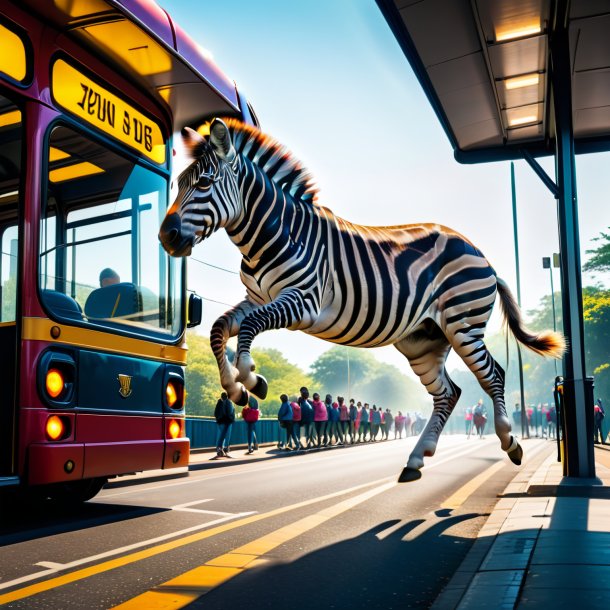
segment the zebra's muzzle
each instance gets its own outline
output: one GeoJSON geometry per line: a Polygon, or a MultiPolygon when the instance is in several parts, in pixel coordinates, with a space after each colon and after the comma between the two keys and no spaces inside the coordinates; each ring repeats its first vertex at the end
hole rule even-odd
{"type": "Polygon", "coordinates": [[[165,218],[161,226],[158,237],[163,247],[171,256],[178,257],[189,256],[191,252],[194,240],[191,236],[183,236],[181,231],[182,225],[180,217],[178,213],[172,213],[165,218]]]}

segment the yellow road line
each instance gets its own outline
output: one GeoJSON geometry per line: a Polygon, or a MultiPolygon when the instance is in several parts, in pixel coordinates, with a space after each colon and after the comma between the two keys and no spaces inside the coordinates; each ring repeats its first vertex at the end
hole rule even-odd
{"type": "Polygon", "coordinates": [[[19,600],[108,571],[182,547],[226,532],[235,529],[294,510],[340,496],[367,487],[394,480],[394,477],[386,477],[381,479],[315,498],[290,505],[257,515],[253,515],[172,541],[155,546],[110,560],[60,576],[50,579],[0,595],[0,605],[19,600]]]}
{"type": "Polygon", "coordinates": [[[443,503],[441,504],[441,508],[450,509],[458,509],[468,498],[471,495],[500,469],[508,464],[503,460],[495,463],[477,476],[458,490],[443,503]]]}
{"type": "Polygon", "coordinates": [[[262,556],[281,545],[319,526],[325,522],[382,493],[397,485],[395,480],[379,486],[308,516],[211,560],[160,585],[115,607],[121,610],[138,610],[144,608],[148,610],[160,610],[182,608],[190,604],[211,590],[240,574],[245,570],[259,565],[262,556]]]}

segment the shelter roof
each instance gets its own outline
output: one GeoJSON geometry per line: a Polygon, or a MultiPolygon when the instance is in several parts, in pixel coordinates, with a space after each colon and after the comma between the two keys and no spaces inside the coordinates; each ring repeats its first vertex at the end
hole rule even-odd
{"type": "MultiPolygon", "coordinates": [[[[520,158],[524,150],[535,156],[552,154],[555,148],[552,98],[550,82],[552,75],[549,46],[556,29],[558,0],[377,0],[379,7],[412,67],[448,136],[458,161],[468,163],[520,158]]],[[[610,150],[610,0],[576,0],[571,2],[568,13],[568,24],[571,70],[571,90],[564,93],[571,96],[573,127],[576,154],[610,150]]]]}

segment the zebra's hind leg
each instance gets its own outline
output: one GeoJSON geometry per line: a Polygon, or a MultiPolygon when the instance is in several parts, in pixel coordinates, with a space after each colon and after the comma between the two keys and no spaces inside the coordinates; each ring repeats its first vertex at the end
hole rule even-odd
{"type": "Polygon", "coordinates": [[[407,357],[412,368],[433,398],[433,412],[417,443],[399,477],[399,482],[407,482],[416,480],[421,477],[421,469],[424,464],[424,457],[430,457],[434,455],[440,434],[447,420],[459,398],[461,391],[450,379],[445,368],[445,362],[450,349],[450,345],[440,329],[432,320],[426,320],[416,331],[395,346],[407,357]]]}
{"type": "Polygon", "coordinates": [[[490,397],[493,402],[495,431],[500,440],[501,446],[513,463],[520,466],[523,453],[522,448],[511,433],[511,424],[506,412],[504,393],[505,379],[505,374],[503,369],[494,359],[487,349],[483,341],[483,328],[473,326],[469,329],[463,328],[452,336],[452,347],[474,374],[482,388],[490,397]]]}

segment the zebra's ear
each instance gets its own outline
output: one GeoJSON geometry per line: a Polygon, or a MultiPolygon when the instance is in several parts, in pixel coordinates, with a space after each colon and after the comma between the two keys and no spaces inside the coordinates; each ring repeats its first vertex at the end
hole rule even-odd
{"type": "Polygon", "coordinates": [[[200,156],[202,148],[205,144],[205,139],[196,131],[188,127],[184,127],[182,130],[182,135],[184,144],[190,156],[194,159],[200,156]]]}
{"type": "Polygon", "coordinates": [[[215,118],[212,122],[210,128],[210,143],[218,156],[223,159],[229,162],[233,160],[236,154],[228,127],[221,119],[215,118]]]}

